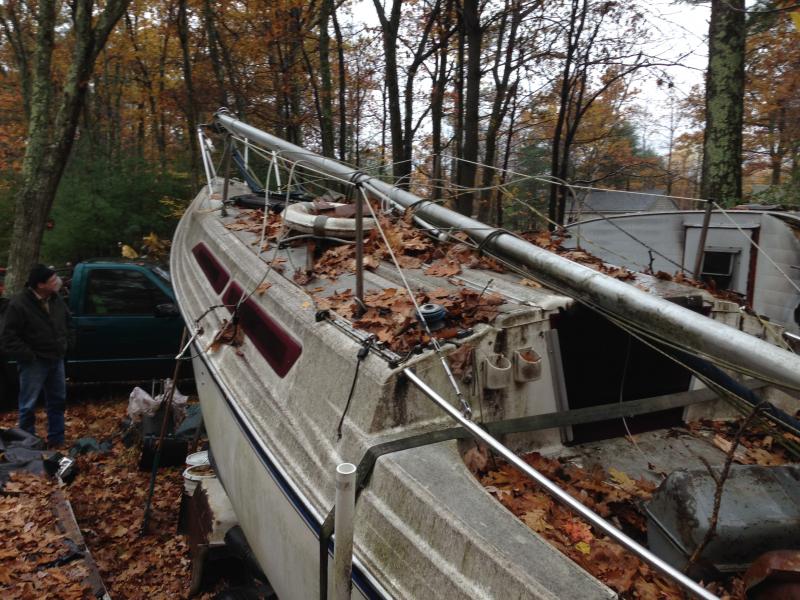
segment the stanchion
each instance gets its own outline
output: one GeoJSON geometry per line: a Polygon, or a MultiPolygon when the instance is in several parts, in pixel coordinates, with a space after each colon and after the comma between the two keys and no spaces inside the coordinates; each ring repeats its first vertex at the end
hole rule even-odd
{"type": "Polygon", "coordinates": [[[333,600],[349,600],[351,596],[351,582],[354,524],[356,466],[350,463],[341,463],[336,470],[335,520],[334,525],[335,536],[334,555],[334,573],[333,600]]]}

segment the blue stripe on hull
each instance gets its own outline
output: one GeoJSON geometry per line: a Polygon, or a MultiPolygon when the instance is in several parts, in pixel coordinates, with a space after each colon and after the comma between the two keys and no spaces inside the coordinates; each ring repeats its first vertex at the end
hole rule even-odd
{"type": "MultiPolygon", "coordinates": [[[[240,429],[246,437],[248,442],[271,477],[280,488],[287,499],[319,541],[321,524],[316,518],[313,513],[302,501],[283,475],[260,445],[256,435],[247,425],[234,407],[234,402],[217,382],[211,374],[212,370],[201,351],[198,355],[205,364],[211,379],[228,406],[229,411],[236,421],[240,429]]],[[[378,600],[385,600],[386,597],[378,592],[360,568],[354,562],[352,573],[353,584],[366,598],[378,600]]]]}

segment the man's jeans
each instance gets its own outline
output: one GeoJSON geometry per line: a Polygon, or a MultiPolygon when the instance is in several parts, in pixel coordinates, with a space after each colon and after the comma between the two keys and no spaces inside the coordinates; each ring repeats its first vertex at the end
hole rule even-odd
{"type": "Polygon", "coordinates": [[[65,424],[64,419],[66,391],[64,363],[62,359],[52,360],[36,358],[33,362],[18,363],[20,389],[19,394],[19,428],[35,435],[35,407],[39,396],[43,393],[47,410],[48,424],[47,440],[49,445],[60,445],[64,443],[65,424]]]}

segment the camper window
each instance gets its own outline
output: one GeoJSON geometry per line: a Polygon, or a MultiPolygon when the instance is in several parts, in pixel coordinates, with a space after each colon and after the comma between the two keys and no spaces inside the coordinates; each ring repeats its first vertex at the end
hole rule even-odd
{"type": "Polygon", "coordinates": [[[705,251],[701,273],[701,279],[706,282],[713,280],[718,289],[730,289],[732,282],[735,258],[737,253],[728,251],[705,251]]]}

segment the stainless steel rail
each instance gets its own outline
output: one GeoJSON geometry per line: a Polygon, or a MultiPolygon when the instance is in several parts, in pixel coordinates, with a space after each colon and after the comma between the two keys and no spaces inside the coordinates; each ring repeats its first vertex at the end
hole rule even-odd
{"type": "Polygon", "coordinates": [[[423,381],[407,367],[403,372],[418,389],[473,435],[475,439],[486,444],[520,470],[535,481],[550,495],[634,554],[696,597],[706,600],[719,600],[719,598],[639,544],[581,503],[523,460],[492,436],[473,422],[463,417],[459,411],[423,381]]]}
{"type": "Polygon", "coordinates": [[[319,171],[347,181],[357,182],[373,195],[386,198],[405,208],[414,207],[415,215],[440,228],[464,230],[478,243],[485,243],[485,248],[507,260],[528,268],[537,278],[563,292],[631,322],[640,329],[728,364],[751,370],[766,379],[791,389],[800,390],[800,357],[745,333],[640,290],[635,287],[538,247],[507,232],[502,231],[438,205],[336,161],[306,150],[236,119],[224,110],[215,115],[216,122],[231,132],[274,151],[287,160],[305,164],[319,171]]]}

